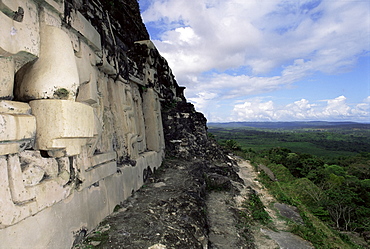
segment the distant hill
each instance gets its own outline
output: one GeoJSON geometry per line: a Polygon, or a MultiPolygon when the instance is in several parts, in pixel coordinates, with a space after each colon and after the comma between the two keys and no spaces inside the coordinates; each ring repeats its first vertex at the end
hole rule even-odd
{"type": "Polygon", "coordinates": [[[345,122],[337,122],[315,121],[310,121],[306,122],[238,122],[216,123],[211,122],[206,125],[210,128],[239,128],[246,127],[266,129],[292,129],[313,128],[318,128],[316,129],[325,128],[353,128],[370,129],[370,123],[345,122]]]}

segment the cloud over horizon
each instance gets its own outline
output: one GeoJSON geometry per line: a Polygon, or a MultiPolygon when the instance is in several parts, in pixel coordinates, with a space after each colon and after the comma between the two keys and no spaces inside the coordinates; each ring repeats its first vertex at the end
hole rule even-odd
{"type": "MultiPolygon", "coordinates": [[[[224,105],[224,100],[251,98],[259,94],[265,94],[292,88],[298,83],[316,74],[332,75],[349,72],[357,65],[359,58],[369,57],[370,45],[370,2],[366,0],[360,1],[298,0],[265,1],[253,0],[248,1],[238,0],[200,0],[196,1],[178,0],[147,0],[148,6],[142,14],[147,27],[152,30],[152,39],[161,53],[168,61],[180,85],[185,85],[187,98],[195,104],[197,109],[206,114],[212,112],[215,105],[224,105]]],[[[338,109],[348,118],[360,115],[361,111],[354,111],[348,114],[347,109],[338,109]]],[[[339,116],[329,108],[323,117],[330,115],[339,116]]],[[[261,103],[267,114],[269,101],[261,103]]],[[[225,114],[219,114],[218,118],[226,118],[225,114]]],[[[236,106],[230,106],[228,110],[235,110],[236,106]]],[[[291,119],[298,118],[296,114],[291,119]]],[[[312,99],[315,103],[319,99],[312,99]]],[[[246,114],[246,117],[255,118],[246,114]]]]}
{"type": "Polygon", "coordinates": [[[362,103],[356,104],[348,104],[346,96],[340,96],[333,99],[323,100],[316,103],[311,103],[306,99],[302,99],[288,104],[284,106],[277,106],[272,100],[264,101],[260,98],[250,99],[241,104],[235,104],[232,115],[235,121],[255,120],[256,121],[291,121],[293,116],[295,121],[343,121],[351,120],[351,117],[355,115],[359,119],[356,121],[367,121],[370,113],[370,95],[362,103]]]}

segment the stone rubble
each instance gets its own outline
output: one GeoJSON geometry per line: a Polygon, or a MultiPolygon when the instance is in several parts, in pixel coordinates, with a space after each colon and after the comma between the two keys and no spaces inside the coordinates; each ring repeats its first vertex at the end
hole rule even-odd
{"type": "MultiPolygon", "coordinates": [[[[214,161],[174,159],[166,159],[162,167],[149,177],[143,188],[136,192],[119,206],[118,210],[107,218],[93,231],[89,234],[83,243],[76,244],[74,248],[84,248],[90,245],[94,245],[100,248],[128,248],[132,249],[149,248],[250,248],[243,238],[239,237],[229,245],[231,247],[217,247],[219,242],[210,230],[215,231],[216,227],[213,222],[208,216],[214,213],[215,209],[224,208],[230,211],[230,205],[219,206],[217,202],[214,206],[208,201],[210,193],[214,191],[208,180],[209,175],[217,175],[214,171],[214,161]]],[[[234,187],[235,182],[228,177],[229,182],[234,186],[229,189],[223,184],[217,186],[213,183],[213,187],[217,187],[214,193],[219,193],[231,202],[234,194],[239,191],[234,187]]],[[[228,212],[232,225],[226,229],[232,236],[237,236],[237,219],[232,212],[228,212]]],[[[231,167],[225,166],[223,171],[234,178],[238,177],[231,167]]],[[[219,216],[217,221],[221,226],[223,221],[219,216]]],[[[225,230],[227,222],[222,226],[225,230]]],[[[228,219],[223,213],[223,219],[228,219]]]]}

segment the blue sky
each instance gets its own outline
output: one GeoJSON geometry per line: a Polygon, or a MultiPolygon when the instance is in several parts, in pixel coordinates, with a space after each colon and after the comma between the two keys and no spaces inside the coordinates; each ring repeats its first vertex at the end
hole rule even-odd
{"type": "Polygon", "coordinates": [[[219,0],[139,0],[142,16],[152,40],[160,52],[167,60],[179,84],[186,87],[185,94],[188,100],[194,104],[197,110],[205,114],[209,122],[248,121],[310,121],[314,120],[370,122],[370,0],[219,0]]]}

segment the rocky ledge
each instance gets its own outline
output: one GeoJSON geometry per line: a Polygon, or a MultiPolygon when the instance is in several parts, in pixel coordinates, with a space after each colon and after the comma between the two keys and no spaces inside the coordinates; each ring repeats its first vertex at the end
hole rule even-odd
{"type": "Polygon", "coordinates": [[[190,249],[196,248],[209,249],[241,249],[262,248],[266,249],[285,248],[296,248],[313,249],[312,244],[289,232],[288,225],[294,222],[302,224],[302,220],[294,207],[278,203],[256,179],[258,174],[248,161],[235,159],[222,163],[214,161],[174,159],[167,159],[155,173],[148,172],[146,184],[138,191],[116,208],[116,212],[109,216],[94,230],[87,234],[81,233],[75,242],[74,249],[89,248],[167,249],[185,248],[190,249]],[[252,194],[258,194],[265,208],[271,219],[271,223],[263,225],[250,219],[251,214],[246,204],[252,194]]]}
{"type": "MultiPolygon", "coordinates": [[[[212,191],[226,192],[230,198],[239,191],[236,186],[242,181],[234,170],[235,165],[231,163],[218,164],[206,162],[201,160],[188,160],[172,159],[165,161],[161,168],[152,174],[149,172],[146,184],[138,191],[116,208],[116,212],[104,220],[99,227],[90,233],[83,242],[77,240],[74,248],[128,248],[133,249],[138,248],[215,248],[209,237],[210,230],[208,217],[207,196],[212,191]]],[[[244,238],[240,237],[239,248],[249,248],[244,238]]]]}

